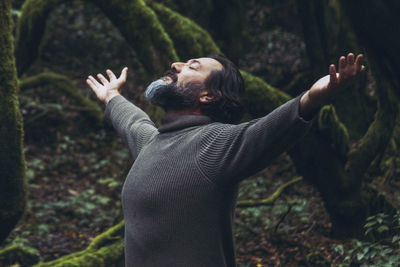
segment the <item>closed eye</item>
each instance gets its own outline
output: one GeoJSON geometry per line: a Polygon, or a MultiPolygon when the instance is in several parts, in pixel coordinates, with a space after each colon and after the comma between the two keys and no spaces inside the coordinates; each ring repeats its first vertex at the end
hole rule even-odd
{"type": "Polygon", "coordinates": [[[200,62],[198,60],[194,59],[193,59],[188,62],[189,64],[189,68],[193,70],[198,70],[200,67],[200,62]]]}

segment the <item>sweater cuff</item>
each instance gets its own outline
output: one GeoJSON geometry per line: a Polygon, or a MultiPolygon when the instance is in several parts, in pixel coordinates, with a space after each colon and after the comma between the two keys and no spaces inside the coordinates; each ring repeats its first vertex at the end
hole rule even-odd
{"type": "Polygon", "coordinates": [[[118,95],[114,97],[106,104],[105,112],[104,113],[107,118],[110,118],[111,112],[111,111],[113,108],[114,107],[120,103],[126,101],[126,100],[122,95],[118,95]]]}
{"type": "Polygon", "coordinates": [[[298,96],[295,98],[297,98],[296,101],[298,106],[297,108],[298,118],[305,123],[311,123],[314,119],[318,113],[320,109],[320,108],[314,112],[310,118],[305,118],[300,115],[300,102],[302,97],[307,91],[307,90],[303,92],[298,96]]]}

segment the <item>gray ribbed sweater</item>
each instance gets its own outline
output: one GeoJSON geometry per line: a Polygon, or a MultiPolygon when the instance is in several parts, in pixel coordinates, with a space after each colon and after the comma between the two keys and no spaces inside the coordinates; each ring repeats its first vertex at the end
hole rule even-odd
{"type": "Polygon", "coordinates": [[[123,186],[122,195],[122,202],[125,221],[125,261],[127,267],[166,266],[195,266],[208,267],[235,266],[235,258],[232,233],[232,223],[239,182],[249,176],[264,168],[272,158],[289,148],[306,132],[310,124],[298,116],[300,96],[288,102],[264,117],[237,125],[212,122],[209,117],[200,115],[165,116],[158,130],[144,112],[121,96],[116,96],[106,105],[106,114],[111,120],[119,134],[127,144],[135,160],[123,186]]]}

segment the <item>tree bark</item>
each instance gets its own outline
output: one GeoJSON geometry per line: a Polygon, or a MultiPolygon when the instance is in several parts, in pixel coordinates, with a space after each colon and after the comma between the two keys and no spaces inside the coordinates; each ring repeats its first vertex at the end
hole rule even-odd
{"type": "Polygon", "coordinates": [[[17,75],[15,63],[12,31],[11,8],[11,0],[5,0],[0,2],[0,243],[2,243],[14,227],[24,213],[27,198],[26,196],[25,163],[23,145],[23,127],[21,114],[19,108],[18,94],[17,75]]]}

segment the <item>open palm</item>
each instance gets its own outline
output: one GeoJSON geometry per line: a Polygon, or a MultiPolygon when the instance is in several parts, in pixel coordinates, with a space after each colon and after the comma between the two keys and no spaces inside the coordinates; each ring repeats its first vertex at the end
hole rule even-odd
{"type": "Polygon", "coordinates": [[[126,66],[122,71],[118,79],[110,69],[106,71],[109,80],[105,78],[102,74],[97,74],[97,78],[101,81],[97,81],[94,77],[90,75],[86,81],[89,86],[94,92],[98,98],[100,100],[106,103],[113,97],[120,94],[121,89],[123,85],[124,85],[126,81],[128,68],[126,66]]]}
{"type": "Polygon", "coordinates": [[[347,57],[341,56],[338,63],[339,71],[337,74],[335,65],[332,63],[329,67],[329,75],[324,76],[314,83],[309,92],[310,100],[319,104],[323,104],[326,100],[330,98],[344,89],[350,84],[359,73],[365,70],[365,66],[362,65],[363,55],[361,54],[355,58],[353,53],[349,53],[347,57]]]}

